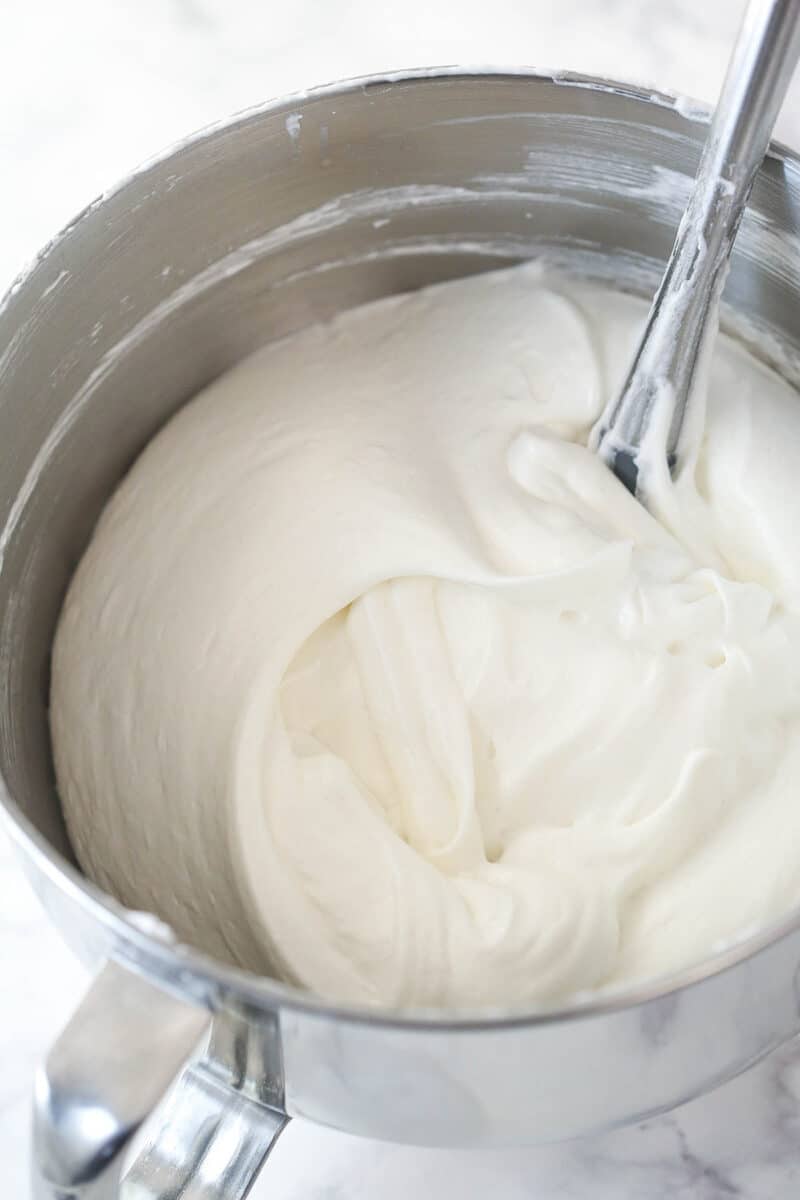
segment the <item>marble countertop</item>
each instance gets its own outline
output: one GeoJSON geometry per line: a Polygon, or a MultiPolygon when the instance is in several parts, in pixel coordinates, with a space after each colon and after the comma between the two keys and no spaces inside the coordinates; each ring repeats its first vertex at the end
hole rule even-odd
{"type": "MultiPolygon", "coordinates": [[[[267,97],[340,77],[409,66],[451,63],[533,64],[614,76],[710,100],[716,95],[743,0],[526,0],[338,0],[300,0],[280,6],[251,0],[29,0],[6,8],[0,51],[0,227],[0,290],[57,228],[132,165],[194,128],[267,97]]],[[[393,1200],[413,1194],[420,1200],[479,1200],[492,1193],[508,1200],[788,1200],[800,1192],[800,1041],[715,1093],[671,1114],[607,1136],[559,1146],[499,1153],[442,1152],[369,1143],[295,1122],[280,1141],[253,1196],[285,1200],[393,1200]]],[[[47,924],[0,834],[0,1173],[8,1200],[27,1196],[28,1096],[33,1066],[80,995],[86,976],[47,924]]],[[[778,124],[778,137],[800,147],[800,77],[778,124]]]]}

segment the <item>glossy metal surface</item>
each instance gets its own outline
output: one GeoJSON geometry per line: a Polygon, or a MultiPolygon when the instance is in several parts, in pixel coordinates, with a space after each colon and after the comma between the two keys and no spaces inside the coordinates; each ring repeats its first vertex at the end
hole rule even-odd
{"type": "MultiPolygon", "coordinates": [[[[440,1145],[546,1141],[606,1128],[670,1106],[735,1073],[800,1028],[800,915],[671,980],[561,1013],[374,1013],[336,1009],[278,982],[249,975],[173,942],[166,930],[125,911],[82,877],[72,861],[53,784],[46,711],[50,643],[64,588],[109,491],[154,431],[195,391],[255,346],[361,301],[538,254],[651,295],[666,260],[699,158],[706,127],[681,104],[625,86],[568,77],[450,72],[345,84],[244,115],[193,139],[139,172],[88,210],[50,246],[0,310],[0,770],[7,790],[2,803],[25,870],[56,926],[89,963],[113,959],[175,996],[216,1014],[208,1071],[224,1081],[242,1157],[226,1159],[225,1173],[241,1180],[256,1167],[248,1117],[273,1128],[260,1109],[300,1115],[366,1136],[440,1145]],[[228,1070],[232,1046],[239,1084],[228,1070]]],[[[726,298],[764,348],[771,338],[800,355],[800,169],[794,157],[778,153],[760,171],[735,250],[726,298]]],[[[148,1125],[132,1177],[144,1195],[158,1194],[153,1177],[196,1158],[195,1127],[183,1125],[182,1084],[168,1101],[185,1136],[173,1158],[148,1125]]],[[[93,1079],[104,1066],[100,1053],[85,1066],[93,1079]]],[[[47,1112],[40,1113],[40,1155],[47,1135],[47,1112]]],[[[152,1069],[146,1053],[139,1052],[140,1078],[152,1069]]]]}
{"type": "Polygon", "coordinates": [[[716,333],[716,310],[732,248],[756,174],[769,145],[772,131],[800,55],[800,0],[750,0],[708,133],[692,193],[629,374],[613,407],[600,421],[596,449],[632,493],[637,494],[642,454],[658,453],[673,470],[679,457],[681,431],[696,374],[716,333]]]}
{"type": "Polygon", "coordinates": [[[37,1072],[32,1137],[34,1168],[32,1186],[34,1200],[47,1200],[56,1193],[60,1200],[86,1200],[116,1194],[121,1151],[159,1100],[200,1037],[207,1020],[205,1012],[172,998],[133,974],[110,963],[101,972],[37,1072]]]}
{"type": "Polygon", "coordinates": [[[272,1031],[238,1017],[216,1018],[208,1047],[198,1060],[188,1063],[146,1127],[144,1139],[131,1165],[124,1171],[120,1191],[120,1200],[161,1200],[178,1196],[184,1200],[244,1200],[288,1120],[280,1110],[283,1106],[282,1084],[268,1056],[277,1043],[272,1031]]]}

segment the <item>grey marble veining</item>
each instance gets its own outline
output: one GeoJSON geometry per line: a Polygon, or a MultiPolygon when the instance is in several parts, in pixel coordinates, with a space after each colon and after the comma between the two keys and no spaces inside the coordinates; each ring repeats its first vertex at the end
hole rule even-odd
{"type": "MultiPolygon", "coordinates": [[[[404,0],[301,0],[281,6],[250,0],[32,0],[4,7],[0,59],[0,216],[5,235],[0,241],[1,288],[57,227],[130,167],[195,127],[270,96],[345,76],[420,64],[521,62],[612,75],[710,100],[715,96],[742,6],[741,0],[497,0],[404,0]]],[[[297,1122],[283,1135],[253,1196],[278,1200],[431,1200],[500,1198],[508,1200],[788,1200],[800,1194],[800,1043],[794,1043],[719,1091],[672,1114],[599,1138],[543,1148],[498,1152],[440,1152],[366,1142],[297,1122]]],[[[0,1181],[10,1200],[27,1195],[27,1092],[33,1065],[79,996],[86,979],[39,912],[0,834],[0,1181]]],[[[800,80],[796,80],[777,129],[783,140],[800,146],[800,80]]]]}
{"type": "Polygon", "coordinates": [[[659,1200],[670,1197],[698,1200],[790,1200],[800,1184],[800,1046],[786,1049],[721,1090],[672,1114],[603,1137],[556,1146],[503,1152],[442,1152],[365,1143],[326,1131],[290,1127],[270,1161],[270,1171],[253,1194],[257,1197],[275,1196],[295,1200],[307,1197],[383,1196],[390,1200],[416,1195],[422,1200],[451,1196],[471,1200],[494,1193],[506,1200],[659,1200]]]}

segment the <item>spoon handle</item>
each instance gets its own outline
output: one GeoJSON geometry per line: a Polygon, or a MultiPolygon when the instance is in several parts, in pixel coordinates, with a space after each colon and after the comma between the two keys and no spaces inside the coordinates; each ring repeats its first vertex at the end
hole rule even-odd
{"type": "Polygon", "coordinates": [[[727,263],[755,176],[768,147],[771,133],[800,53],[800,0],[749,0],[701,158],[688,206],[680,224],[667,267],[653,302],[644,331],[623,388],[604,413],[593,434],[594,447],[634,495],[645,449],[666,459],[670,470],[676,465],[681,430],[695,371],[716,322],[708,320],[723,288],[727,263]]]}

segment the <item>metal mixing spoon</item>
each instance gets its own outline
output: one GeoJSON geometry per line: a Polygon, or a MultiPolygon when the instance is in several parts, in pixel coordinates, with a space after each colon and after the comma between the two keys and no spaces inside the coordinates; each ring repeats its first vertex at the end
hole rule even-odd
{"type": "Polygon", "coordinates": [[[758,169],[767,151],[771,133],[800,53],[800,0],[749,0],[704,147],[693,189],[627,379],[593,431],[592,445],[628,489],[646,503],[647,478],[641,474],[650,455],[659,455],[672,473],[679,461],[681,432],[697,369],[715,331],[717,309],[733,244],[758,169]]]}

